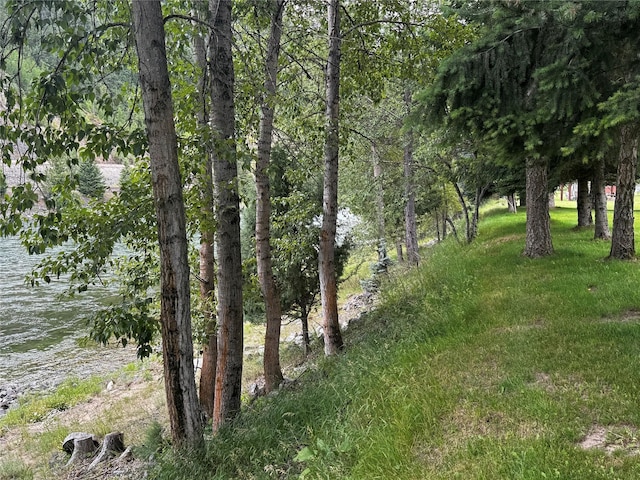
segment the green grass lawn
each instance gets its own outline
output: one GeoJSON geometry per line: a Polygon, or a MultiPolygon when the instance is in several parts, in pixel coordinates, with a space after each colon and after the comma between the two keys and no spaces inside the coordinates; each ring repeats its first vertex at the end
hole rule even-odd
{"type": "Polygon", "coordinates": [[[494,211],[481,221],[479,239],[468,247],[450,240],[423,253],[422,267],[410,272],[398,267],[389,275],[380,307],[347,330],[347,352],[337,358],[319,359],[317,367],[304,373],[293,386],[277,396],[252,403],[232,426],[208,441],[206,452],[165,453],[153,475],[158,478],[204,478],[237,479],[274,478],[337,479],[640,479],[640,263],[608,261],[609,243],[592,241],[593,229],[577,230],[575,209],[557,208],[551,212],[555,255],[537,261],[522,257],[526,215],[494,211]],[[587,440],[594,448],[582,448],[587,440]]]}

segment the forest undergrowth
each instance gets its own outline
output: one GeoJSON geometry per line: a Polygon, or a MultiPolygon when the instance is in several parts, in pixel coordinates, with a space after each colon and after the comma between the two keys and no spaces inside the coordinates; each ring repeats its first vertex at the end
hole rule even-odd
{"type": "Polygon", "coordinates": [[[238,479],[298,478],[307,479],[627,479],[640,478],[640,269],[638,262],[608,261],[609,243],[592,240],[593,229],[577,229],[575,208],[556,208],[551,211],[555,255],[535,261],[524,257],[525,213],[509,214],[501,209],[484,214],[477,242],[466,246],[451,239],[422,252],[421,267],[410,271],[395,265],[384,282],[378,307],[351,323],[345,334],[346,352],[333,358],[313,357],[309,367],[277,395],[246,402],[240,417],[213,437],[209,432],[205,447],[198,451],[171,450],[157,424],[136,440],[138,455],[148,460],[149,478],[176,480],[197,478],[238,479]]]}

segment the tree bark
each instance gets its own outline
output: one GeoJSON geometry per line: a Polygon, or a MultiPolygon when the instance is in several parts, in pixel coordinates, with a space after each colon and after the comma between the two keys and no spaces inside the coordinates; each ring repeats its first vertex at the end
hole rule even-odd
{"type": "Polygon", "coordinates": [[[328,0],[328,20],[329,50],[326,73],[326,113],[323,194],[323,218],[320,236],[319,253],[319,277],[324,335],[324,347],[326,355],[334,355],[343,349],[343,342],[338,319],[337,296],[337,284],[335,260],[335,244],[338,208],[337,203],[338,180],[339,140],[339,98],[341,42],[339,0],[328,0]]]}
{"type": "MultiPolygon", "coordinates": [[[[213,418],[217,354],[217,329],[214,302],[215,289],[214,226],[214,212],[213,205],[214,199],[212,170],[213,162],[211,149],[207,149],[203,170],[198,180],[202,203],[201,212],[200,244],[199,255],[199,293],[204,319],[204,339],[202,347],[202,363],[200,375],[199,392],[200,405],[209,419],[213,418]]],[[[195,57],[201,72],[197,87],[198,91],[200,108],[196,114],[199,129],[203,132],[207,126],[209,114],[208,107],[209,101],[207,55],[205,40],[200,35],[195,35],[193,40],[195,57]]],[[[194,14],[198,16],[200,11],[196,10],[194,14]]]]}
{"type": "Polygon", "coordinates": [[[234,75],[232,51],[232,5],[230,1],[210,0],[211,17],[213,21],[213,30],[210,41],[211,115],[216,222],[216,240],[218,264],[218,344],[213,426],[215,431],[238,413],[241,405],[241,390],[243,351],[243,315],[242,290],[243,284],[240,239],[240,218],[235,134],[234,75]]]}
{"type": "MultiPolygon", "coordinates": [[[[412,265],[418,265],[419,259],[415,205],[414,175],[413,168],[413,151],[414,145],[413,136],[413,132],[410,127],[405,135],[405,142],[403,154],[404,177],[405,197],[405,239],[408,263],[412,265]]],[[[410,112],[412,95],[410,88],[405,88],[404,95],[404,100],[408,116],[410,112]]]]}
{"type": "Polygon", "coordinates": [[[592,225],[593,221],[591,211],[591,198],[589,190],[588,175],[581,175],[577,180],[578,185],[577,192],[577,205],[578,227],[586,227],[592,225]]]}
{"type": "Polygon", "coordinates": [[[595,215],[595,220],[594,239],[599,240],[609,240],[611,236],[608,223],[607,200],[606,192],[605,177],[604,173],[605,165],[604,159],[600,159],[593,169],[592,190],[595,215]]]}
{"type": "Polygon", "coordinates": [[[256,195],[256,251],[258,276],[265,305],[266,315],[266,331],[263,363],[265,379],[265,389],[267,393],[277,389],[283,379],[280,363],[279,347],[280,343],[281,315],[280,294],[273,274],[270,235],[270,224],[271,206],[269,168],[271,153],[274,116],[274,107],[277,84],[277,77],[284,4],[284,0],[273,0],[271,4],[273,9],[265,65],[264,97],[262,102],[258,144],[258,154],[255,173],[256,195]]]}
{"type": "Polygon", "coordinates": [[[202,442],[202,417],[196,392],[194,369],[190,305],[189,272],[185,215],[177,151],[177,140],[173,116],[173,109],[166,55],[163,20],[160,1],[133,0],[133,12],[140,81],[148,139],[154,199],[157,218],[160,253],[161,327],[163,343],[163,358],[165,387],[172,439],[176,445],[193,445],[202,442]]]}
{"type": "Polygon", "coordinates": [[[200,264],[200,283],[199,288],[205,323],[205,327],[201,369],[199,389],[199,395],[200,403],[207,417],[211,419],[213,415],[215,394],[215,386],[217,362],[217,329],[214,302],[214,280],[215,276],[214,265],[214,233],[202,231],[201,236],[201,242],[199,254],[200,264]]]}
{"type": "Polygon", "coordinates": [[[463,193],[460,187],[456,181],[451,181],[456,191],[461,207],[463,211],[463,215],[465,220],[465,234],[467,243],[471,243],[473,239],[472,232],[472,226],[470,221],[469,210],[463,193]]]}
{"type": "Polygon", "coordinates": [[[385,262],[387,258],[387,253],[385,237],[386,235],[386,230],[384,214],[385,205],[384,202],[384,189],[382,181],[382,166],[376,149],[374,144],[372,144],[371,148],[373,168],[373,172],[376,191],[376,209],[377,231],[378,240],[377,244],[378,262],[380,266],[386,269],[385,262]]]}
{"type": "Polygon", "coordinates": [[[526,161],[526,191],[527,205],[526,228],[526,243],[523,255],[532,258],[536,258],[551,255],[553,250],[550,227],[548,183],[547,174],[547,161],[543,160],[539,160],[529,157],[526,161]]]}
{"type": "Polygon", "coordinates": [[[511,193],[507,195],[508,209],[509,213],[517,213],[517,205],[515,195],[515,193],[511,193]]]}
{"type": "Polygon", "coordinates": [[[621,126],[619,138],[620,144],[617,175],[616,194],[614,209],[613,230],[611,242],[610,258],[626,260],[635,257],[634,224],[634,214],[633,210],[634,204],[635,182],[637,160],[638,140],[636,131],[631,125],[621,126]]]}

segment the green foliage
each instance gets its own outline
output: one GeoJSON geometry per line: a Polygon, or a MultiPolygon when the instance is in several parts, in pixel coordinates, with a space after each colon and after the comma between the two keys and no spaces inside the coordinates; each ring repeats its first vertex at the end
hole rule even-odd
{"type": "Polygon", "coordinates": [[[78,168],[78,188],[79,192],[86,196],[100,200],[102,199],[106,189],[104,178],[94,159],[92,158],[80,161],[78,168]]]}
{"type": "Polygon", "coordinates": [[[0,197],[4,196],[7,190],[8,185],[7,187],[6,177],[3,171],[0,171],[0,197]]]}

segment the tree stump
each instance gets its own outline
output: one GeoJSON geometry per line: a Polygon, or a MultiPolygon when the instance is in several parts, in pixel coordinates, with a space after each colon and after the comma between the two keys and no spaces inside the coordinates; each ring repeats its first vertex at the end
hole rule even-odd
{"type": "Polygon", "coordinates": [[[123,439],[123,433],[119,432],[113,432],[106,435],[104,439],[100,453],[98,455],[89,466],[87,470],[91,470],[101,462],[125,450],[123,439]]]}
{"type": "Polygon", "coordinates": [[[81,436],[75,437],[73,440],[73,451],[72,455],[67,464],[67,466],[77,462],[85,459],[93,455],[97,449],[99,443],[95,441],[94,437],[90,434],[86,434],[81,436]]]}

